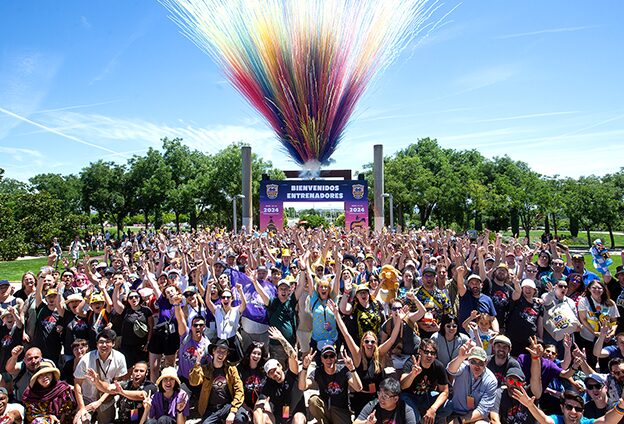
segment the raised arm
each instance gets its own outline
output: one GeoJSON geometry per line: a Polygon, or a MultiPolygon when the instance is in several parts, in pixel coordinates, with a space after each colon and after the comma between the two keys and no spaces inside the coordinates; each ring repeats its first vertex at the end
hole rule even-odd
{"type": "Polygon", "coordinates": [[[359,365],[361,361],[360,349],[359,347],[352,337],[347,328],[339,313],[337,305],[329,298],[327,305],[330,310],[334,315],[336,320],[337,325],[344,337],[347,345],[353,357],[353,362],[359,365]]]}
{"type": "Polygon", "coordinates": [[[120,299],[120,293],[121,284],[122,284],[118,279],[115,283],[113,293],[112,301],[114,310],[117,314],[122,315],[124,310],[124,306],[120,299]]]}
{"type": "Polygon", "coordinates": [[[246,308],[247,302],[247,301],[244,294],[242,286],[239,282],[235,286],[235,287],[239,295],[241,302],[238,307],[239,309],[239,313],[242,314],[246,308]]]}
{"type": "Polygon", "coordinates": [[[265,306],[268,306],[270,302],[270,298],[269,297],[266,293],[264,289],[260,284],[257,279],[257,275],[256,271],[254,271],[251,276],[251,280],[253,284],[255,289],[259,296],[262,302],[265,306]]]}
{"type": "Polygon", "coordinates": [[[216,283],[212,282],[214,283],[208,283],[206,289],[206,293],[205,300],[206,306],[210,311],[214,316],[216,308],[215,305],[212,300],[211,292],[213,287],[216,287],[216,283]]]}
{"type": "Polygon", "coordinates": [[[298,374],[299,370],[298,355],[296,349],[288,342],[280,331],[275,327],[269,327],[268,332],[270,339],[276,340],[283,346],[284,350],[288,357],[289,368],[294,374],[298,374]]]}
{"type": "Polygon", "coordinates": [[[402,326],[405,319],[410,308],[406,305],[399,311],[392,312],[393,316],[393,328],[389,338],[378,347],[379,351],[379,356],[382,357],[388,353],[397,339],[401,331],[402,326]]]}
{"type": "Polygon", "coordinates": [[[355,367],[352,359],[348,356],[344,350],[342,350],[341,355],[344,363],[351,375],[350,379],[348,381],[349,387],[355,392],[360,392],[363,387],[359,376],[355,369],[355,367]]]}

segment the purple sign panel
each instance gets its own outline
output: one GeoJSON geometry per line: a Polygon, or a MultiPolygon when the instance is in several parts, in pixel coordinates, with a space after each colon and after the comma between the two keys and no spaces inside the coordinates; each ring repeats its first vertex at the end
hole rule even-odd
{"type": "Polygon", "coordinates": [[[347,229],[368,229],[368,188],[366,180],[347,180],[343,181],[325,180],[262,180],[260,184],[260,230],[276,231],[283,228],[283,202],[343,202],[345,206],[345,224],[347,229]]]}

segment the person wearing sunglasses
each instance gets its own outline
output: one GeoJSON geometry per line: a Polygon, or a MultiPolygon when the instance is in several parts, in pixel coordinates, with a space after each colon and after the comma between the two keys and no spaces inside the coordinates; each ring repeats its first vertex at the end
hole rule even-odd
{"type": "Polygon", "coordinates": [[[618,424],[624,415],[624,399],[620,398],[617,402],[614,407],[607,411],[606,414],[596,419],[584,417],[584,402],[583,398],[578,392],[572,391],[565,391],[560,404],[561,414],[552,415],[548,415],[535,405],[534,397],[528,395],[522,387],[514,393],[514,397],[521,403],[526,406],[539,424],[618,424]]]}
{"type": "Polygon", "coordinates": [[[400,399],[401,388],[399,381],[392,377],[388,377],[381,382],[376,398],[368,403],[366,405],[358,415],[353,424],[391,423],[398,424],[415,424],[418,422],[415,412],[412,407],[400,399]]]}
{"type": "Polygon", "coordinates": [[[422,419],[425,424],[446,423],[446,417],[450,415],[453,410],[448,407],[449,389],[449,380],[444,366],[437,358],[437,344],[430,339],[423,339],[417,354],[413,355],[404,365],[400,379],[402,391],[401,399],[413,408],[418,420],[422,419]]]}
{"type": "Polygon", "coordinates": [[[154,326],[154,318],[152,312],[148,307],[144,306],[140,295],[137,291],[133,290],[128,293],[126,303],[121,300],[120,290],[121,285],[116,283],[114,289],[112,298],[113,302],[113,311],[116,316],[120,318],[121,324],[120,334],[122,338],[121,344],[119,350],[123,353],[126,358],[127,367],[130,368],[136,363],[140,361],[148,361],[148,357],[147,346],[152,334],[154,326]]]}
{"type": "Polygon", "coordinates": [[[453,314],[447,315],[446,314],[441,316],[440,326],[440,330],[432,335],[431,340],[436,341],[437,351],[437,359],[446,367],[451,360],[456,356],[460,347],[470,338],[464,333],[459,332],[459,325],[457,317],[453,314]]]}
{"type": "Polygon", "coordinates": [[[604,375],[596,373],[592,373],[587,376],[584,381],[587,395],[588,393],[590,400],[585,405],[585,410],[583,415],[588,418],[598,418],[605,415],[609,408],[608,395],[607,396],[608,388],[606,384],[606,379],[604,375]]]}
{"type": "Polygon", "coordinates": [[[527,407],[520,403],[514,396],[515,392],[523,387],[531,396],[535,395],[536,399],[539,399],[542,392],[541,383],[541,377],[539,372],[534,372],[529,386],[525,385],[526,380],[523,371],[519,368],[512,367],[508,369],[504,378],[504,383],[498,390],[496,396],[496,402],[492,412],[491,410],[489,416],[491,424],[534,424],[535,420],[527,407]]]}
{"type": "Polygon", "coordinates": [[[309,411],[319,424],[348,424],[352,423],[348,392],[350,387],[353,392],[358,392],[362,390],[361,381],[351,358],[343,351],[341,355],[344,365],[337,364],[337,353],[332,341],[319,342],[319,352],[321,359],[322,365],[317,367],[308,375],[308,368],[318,352],[312,350],[303,358],[302,369],[299,373],[298,382],[298,388],[303,391],[308,390],[316,381],[320,394],[311,396],[309,400],[309,411]]]}
{"type": "Polygon", "coordinates": [[[449,402],[453,410],[453,416],[459,417],[464,423],[482,423],[487,422],[489,413],[493,408],[496,400],[497,380],[493,373],[487,367],[487,355],[483,348],[476,346],[474,342],[470,340],[460,347],[458,354],[447,366],[448,373],[454,377],[453,386],[453,399],[449,402]]]}
{"type": "Polygon", "coordinates": [[[407,319],[407,310],[392,311],[392,318],[394,321],[393,329],[390,337],[381,346],[375,333],[371,331],[365,332],[361,338],[358,346],[351,335],[340,314],[337,305],[329,299],[328,304],[329,308],[336,317],[337,324],[343,336],[351,354],[356,371],[360,378],[363,388],[360,392],[353,393],[351,405],[354,412],[358,414],[366,404],[375,398],[380,382],[385,378],[384,365],[384,359],[395,341],[398,337],[401,329],[401,322],[407,319]]]}
{"type": "Polygon", "coordinates": [[[241,344],[238,338],[237,333],[241,317],[247,305],[241,284],[237,283],[235,287],[238,293],[240,300],[240,304],[236,306],[232,306],[233,298],[233,293],[228,289],[223,290],[220,296],[221,304],[215,305],[212,301],[211,297],[206,298],[208,308],[215,317],[217,332],[217,338],[221,340],[226,340],[230,348],[229,361],[235,363],[239,362],[242,358],[243,354],[241,344]]]}

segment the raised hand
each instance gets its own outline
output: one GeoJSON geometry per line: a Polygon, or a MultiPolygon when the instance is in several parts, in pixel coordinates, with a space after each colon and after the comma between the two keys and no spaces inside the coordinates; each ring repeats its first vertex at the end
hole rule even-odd
{"type": "Polygon", "coordinates": [[[412,362],[412,368],[411,372],[414,376],[418,376],[422,371],[422,367],[420,365],[420,355],[415,356],[413,355],[411,356],[412,362]]]}
{"type": "Polygon", "coordinates": [[[275,340],[279,340],[284,338],[284,337],[280,330],[275,327],[271,326],[268,330],[269,338],[275,340]]]}
{"type": "Polygon", "coordinates": [[[467,359],[470,354],[476,345],[475,344],[472,340],[467,340],[459,349],[458,356],[462,357],[462,359],[467,359]]]}
{"type": "Polygon", "coordinates": [[[316,355],[317,352],[313,349],[311,349],[309,353],[305,356],[303,357],[302,362],[302,366],[304,370],[308,368],[316,355]]]}
{"type": "Polygon", "coordinates": [[[24,346],[20,345],[16,345],[11,351],[11,355],[15,357],[18,357],[24,350],[24,346]]]}
{"type": "Polygon", "coordinates": [[[537,339],[535,336],[531,336],[533,337],[530,337],[530,345],[526,349],[531,355],[533,357],[541,357],[544,351],[544,349],[542,345],[538,343],[537,339]]]}
{"type": "Polygon", "coordinates": [[[338,308],[334,301],[330,299],[328,299],[327,304],[327,306],[331,312],[335,315],[337,314],[338,310],[338,308]]]}
{"type": "Polygon", "coordinates": [[[512,397],[517,400],[523,405],[528,408],[534,402],[535,398],[535,396],[529,397],[524,388],[524,387],[521,386],[516,388],[512,391],[512,397]]]}
{"type": "Polygon", "coordinates": [[[366,421],[366,423],[369,424],[376,424],[377,420],[375,415],[375,411],[374,410],[367,416],[366,421]]]}
{"type": "Polygon", "coordinates": [[[355,369],[352,358],[348,355],[346,353],[343,349],[341,352],[341,356],[345,365],[349,371],[354,371],[355,369]]]}

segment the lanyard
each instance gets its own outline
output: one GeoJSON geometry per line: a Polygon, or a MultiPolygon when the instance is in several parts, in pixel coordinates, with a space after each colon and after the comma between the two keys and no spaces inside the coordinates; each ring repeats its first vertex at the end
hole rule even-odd
{"type": "Polygon", "coordinates": [[[106,370],[103,369],[102,364],[99,358],[97,360],[96,358],[96,363],[98,370],[99,373],[100,371],[103,375],[103,377],[105,380],[109,380],[108,379],[107,375],[110,369],[112,362],[112,358],[110,361],[107,366],[106,370]]]}
{"type": "MultiPolygon", "coordinates": [[[[478,379],[478,385],[477,383],[475,387],[475,380],[471,378],[471,382],[470,395],[472,396],[475,391],[480,387],[483,381],[483,375],[481,375],[478,379]]],[[[472,375],[471,376],[472,378],[472,375]]]]}

